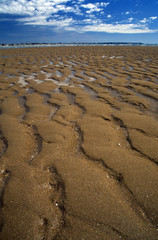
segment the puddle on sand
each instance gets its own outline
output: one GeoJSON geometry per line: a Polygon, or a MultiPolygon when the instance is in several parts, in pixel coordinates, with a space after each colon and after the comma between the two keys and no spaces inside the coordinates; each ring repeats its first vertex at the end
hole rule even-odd
{"type": "Polygon", "coordinates": [[[67,96],[67,97],[69,104],[73,105],[74,103],[75,105],[75,97],[77,97],[73,94],[68,92],[64,94],[67,96]]]}
{"type": "Polygon", "coordinates": [[[145,95],[146,94],[136,92],[134,89],[130,88],[127,89],[129,90],[137,96],[143,99],[146,99],[148,102],[150,106],[151,110],[151,111],[149,110],[145,112],[150,113],[153,115],[154,112],[154,118],[155,116],[158,120],[158,101],[152,98],[145,95]]]}
{"type": "Polygon", "coordinates": [[[9,74],[5,74],[5,78],[6,76],[8,80],[9,77],[9,79],[14,77],[18,77],[15,75],[9,74]]]}
{"type": "Polygon", "coordinates": [[[120,100],[121,102],[122,98],[121,100],[121,94],[115,90],[111,87],[105,87],[105,88],[111,95],[112,96],[120,100]]]}
{"type": "Polygon", "coordinates": [[[10,87],[15,85],[15,83],[10,83],[9,85],[10,87]]]}
{"type": "Polygon", "coordinates": [[[53,105],[51,104],[50,106],[51,108],[49,116],[49,119],[47,120],[52,120],[52,119],[59,109],[60,107],[58,105],[54,104],[53,105]]]}
{"type": "MultiPolygon", "coordinates": [[[[88,81],[92,82],[97,80],[95,79],[97,78],[91,77],[89,76],[84,73],[84,72],[83,70],[80,74],[84,77],[88,78],[88,81]]],[[[82,80],[83,80],[83,79],[82,78],[82,80]]]]}
{"type": "Polygon", "coordinates": [[[43,96],[43,104],[49,104],[47,103],[50,98],[51,97],[49,93],[40,93],[41,96],[43,96]]]}
{"type": "Polygon", "coordinates": [[[19,81],[16,83],[20,83],[22,88],[23,87],[24,87],[29,84],[26,80],[25,82],[24,76],[20,76],[22,77],[19,77],[19,81]]]}
{"type": "Polygon", "coordinates": [[[50,65],[42,65],[42,68],[48,67],[50,65]]]}
{"type": "Polygon", "coordinates": [[[50,80],[50,77],[54,74],[50,73],[49,73],[45,71],[41,71],[42,74],[44,74],[46,79],[44,80],[50,80]]]}
{"type": "Polygon", "coordinates": [[[150,78],[146,78],[145,81],[147,81],[151,82],[151,79],[150,78]]]}
{"type": "Polygon", "coordinates": [[[55,89],[51,91],[51,93],[56,92],[60,92],[61,91],[60,88],[62,86],[75,87],[74,85],[70,85],[70,83],[71,79],[68,77],[66,78],[65,79],[65,80],[61,82],[57,80],[51,79],[49,80],[51,81],[57,85],[57,89],[56,87],[55,89]]]}
{"type": "Polygon", "coordinates": [[[69,77],[66,77],[64,83],[65,83],[69,85],[71,80],[69,77]]]}
{"type": "MultiPolygon", "coordinates": [[[[112,74],[111,74],[107,72],[103,72],[107,75],[105,76],[104,77],[108,76],[107,77],[113,78],[117,76],[112,74]]],[[[101,74],[101,76],[102,76],[102,75],[101,74]]]]}
{"type": "Polygon", "coordinates": [[[91,78],[90,76],[88,81],[92,82],[96,81],[96,78],[92,77],[91,78]]]}
{"type": "Polygon", "coordinates": [[[85,71],[81,71],[81,73],[80,74],[84,77],[88,78],[90,77],[83,72],[85,71]]]}
{"type": "Polygon", "coordinates": [[[36,73],[32,73],[32,75],[28,76],[27,77],[28,80],[33,80],[37,74],[36,73]]]}
{"type": "Polygon", "coordinates": [[[75,75],[76,71],[74,71],[76,70],[72,71],[68,78],[74,78],[78,81],[83,81],[83,78],[76,77],[75,75]]]}
{"type": "Polygon", "coordinates": [[[76,78],[75,75],[76,71],[72,71],[70,75],[69,74],[69,78],[76,78]]]}
{"type": "Polygon", "coordinates": [[[52,79],[49,80],[51,81],[57,85],[58,87],[63,86],[69,86],[70,84],[70,79],[68,78],[66,78],[65,81],[60,82],[60,81],[52,79]]]}
{"type": "Polygon", "coordinates": [[[126,70],[128,69],[124,66],[123,65],[122,70],[126,70]]]}
{"type": "Polygon", "coordinates": [[[27,91],[27,93],[29,94],[33,94],[37,91],[33,88],[31,87],[25,90],[27,91]]]}
{"type": "Polygon", "coordinates": [[[106,81],[107,79],[108,78],[104,75],[94,72],[91,73],[93,73],[97,75],[97,76],[105,79],[106,81]]]}
{"type": "Polygon", "coordinates": [[[18,95],[18,91],[14,90],[13,96],[14,96],[18,95]]]}
{"type": "Polygon", "coordinates": [[[58,70],[56,70],[55,75],[58,77],[62,77],[64,75],[58,70]]]}
{"type": "Polygon", "coordinates": [[[23,96],[19,96],[18,99],[18,103],[22,106],[24,106],[26,101],[26,98],[23,96]]]}
{"type": "Polygon", "coordinates": [[[51,120],[58,110],[58,109],[56,106],[52,106],[51,109],[49,117],[49,120],[51,120]]]}
{"type": "Polygon", "coordinates": [[[68,63],[74,65],[74,66],[77,65],[77,64],[71,61],[67,61],[68,63]]]}
{"type": "Polygon", "coordinates": [[[38,84],[45,82],[42,80],[36,79],[32,79],[38,84]]]}
{"type": "Polygon", "coordinates": [[[60,86],[60,82],[59,81],[54,79],[50,79],[50,81],[51,81],[58,86],[60,86]]]}
{"type": "Polygon", "coordinates": [[[50,92],[53,93],[57,93],[61,92],[60,87],[58,87],[54,89],[50,92]]]}
{"type": "Polygon", "coordinates": [[[129,70],[131,71],[135,69],[134,68],[133,66],[129,66],[129,70]]]}
{"type": "Polygon", "coordinates": [[[90,94],[92,98],[97,98],[98,95],[97,94],[93,89],[83,84],[79,84],[79,88],[80,87],[85,90],[88,94],[90,94]]]}
{"type": "Polygon", "coordinates": [[[25,110],[23,114],[18,117],[23,120],[26,116],[27,114],[30,110],[28,106],[26,104],[26,97],[24,96],[20,96],[16,99],[18,99],[18,104],[19,102],[20,106],[24,107],[25,110]]]}
{"type": "Polygon", "coordinates": [[[0,57],[2,58],[6,58],[11,57],[16,57],[13,55],[4,56],[6,55],[0,57]]]}

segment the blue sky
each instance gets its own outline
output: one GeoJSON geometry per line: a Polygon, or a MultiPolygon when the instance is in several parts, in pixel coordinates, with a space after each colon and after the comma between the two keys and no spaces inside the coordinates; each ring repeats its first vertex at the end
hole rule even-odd
{"type": "Polygon", "coordinates": [[[109,0],[105,1],[101,0],[0,0],[0,43],[43,42],[53,43],[62,42],[128,42],[158,43],[158,0],[109,0]]]}

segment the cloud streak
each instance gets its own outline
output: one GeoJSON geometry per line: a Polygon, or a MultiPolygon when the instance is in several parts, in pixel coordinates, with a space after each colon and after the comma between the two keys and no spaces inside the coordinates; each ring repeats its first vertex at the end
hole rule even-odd
{"type": "Polygon", "coordinates": [[[96,25],[91,25],[83,27],[82,31],[85,32],[99,32],[116,33],[124,33],[128,34],[145,33],[151,33],[155,32],[155,30],[151,30],[147,27],[143,25],[139,24],[98,24],[96,25]]]}

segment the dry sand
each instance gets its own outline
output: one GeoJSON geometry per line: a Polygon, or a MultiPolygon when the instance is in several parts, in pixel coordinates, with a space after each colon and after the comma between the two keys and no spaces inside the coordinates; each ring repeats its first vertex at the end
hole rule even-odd
{"type": "Polygon", "coordinates": [[[97,239],[102,240],[158,240],[158,234],[158,142],[158,51],[158,47],[103,47],[61,47],[0,50],[0,190],[0,240],[78,240],[82,239],[89,240],[97,239]]]}

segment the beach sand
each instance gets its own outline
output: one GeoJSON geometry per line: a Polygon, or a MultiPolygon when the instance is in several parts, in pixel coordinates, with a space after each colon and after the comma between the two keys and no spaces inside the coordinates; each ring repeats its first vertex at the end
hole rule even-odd
{"type": "Polygon", "coordinates": [[[158,234],[158,123],[158,47],[114,47],[92,46],[90,47],[64,47],[44,48],[0,49],[0,189],[0,240],[7,240],[90,240],[96,239],[103,240],[158,240],[158,234]]]}

